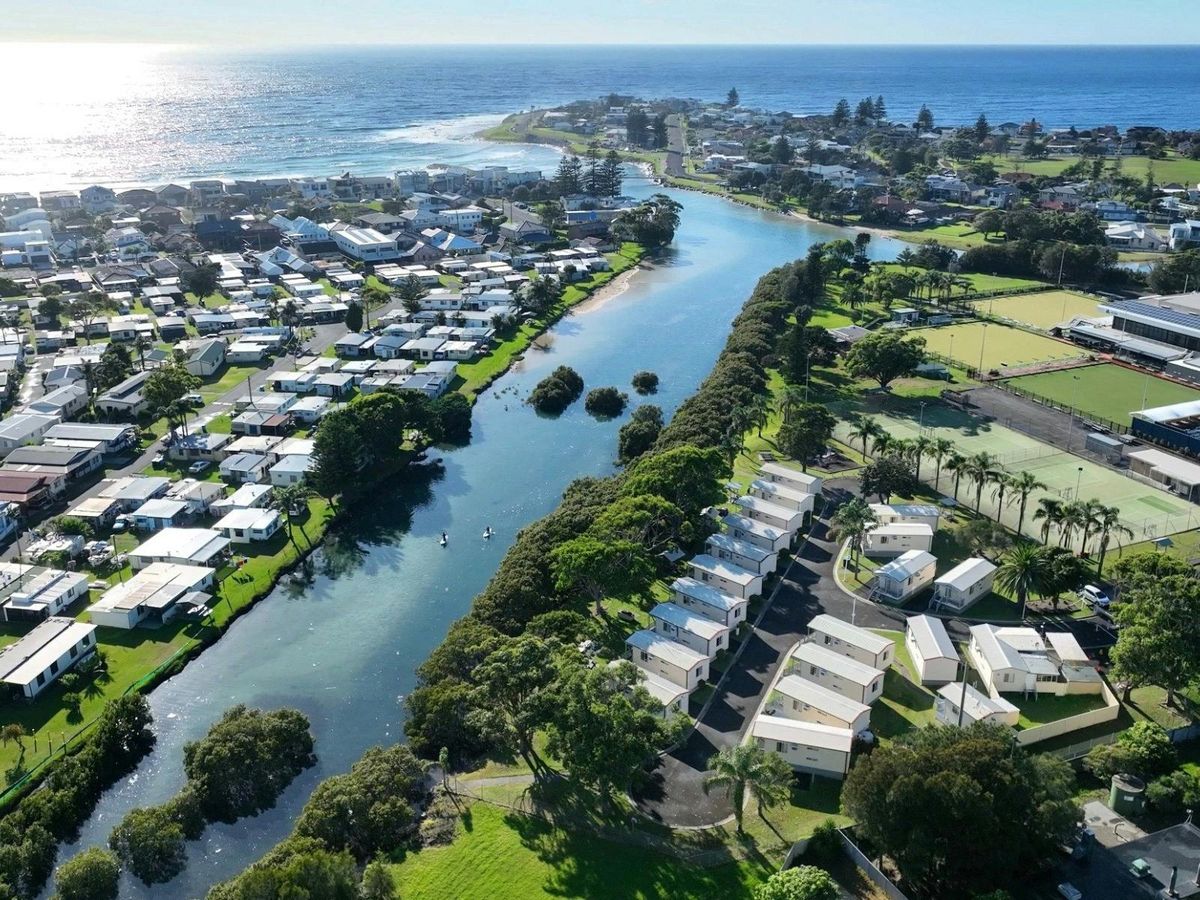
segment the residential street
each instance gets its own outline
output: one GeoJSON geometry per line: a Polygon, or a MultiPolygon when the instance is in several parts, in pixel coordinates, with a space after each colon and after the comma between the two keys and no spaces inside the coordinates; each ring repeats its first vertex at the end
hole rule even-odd
{"type": "MultiPolygon", "coordinates": [[[[702,720],[682,747],[662,758],[649,783],[635,797],[641,810],[655,819],[677,826],[702,826],[716,823],[733,814],[724,789],[705,794],[703,782],[710,758],[721,749],[738,745],[787,651],[806,636],[808,621],[821,612],[864,627],[903,630],[906,617],[916,611],[886,608],[864,600],[856,601],[838,586],[833,575],[839,545],[829,537],[828,522],[838,505],[857,492],[856,479],[837,479],[825,483],[826,504],[809,537],[785,573],[762,616],[749,637],[743,651],[702,720]]],[[[1065,617],[1052,623],[1073,631],[1086,649],[1107,648],[1114,638],[1092,620],[1076,620],[1065,617]]],[[[966,640],[970,623],[955,619],[945,623],[954,640],[966,640]]],[[[694,706],[690,711],[695,716],[700,710],[694,706]]]]}
{"type": "Polygon", "coordinates": [[[678,177],[687,174],[682,161],[686,150],[680,118],[678,114],[674,114],[667,117],[668,137],[668,145],[665,163],[665,171],[667,175],[678,177]]]}

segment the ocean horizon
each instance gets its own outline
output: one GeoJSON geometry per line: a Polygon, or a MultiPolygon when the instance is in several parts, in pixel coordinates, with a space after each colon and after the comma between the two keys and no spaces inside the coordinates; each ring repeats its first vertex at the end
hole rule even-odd
{"type": "Polygon", "coordinates": [[[9,70],[41,72],[45,90],[12,94],[0,134],[0,190],[48,190],[102,183],[116,188],[206,177],[251,178],[340,173],[379,174],[436,163],[470,166],[492,164],[545,169],[557,164],[553,147],[482,142],[475,134],[509,113],[611,93],[718,100],[735,85],[745,105],[801,115],[829,111],[838,100],[884,95],[892,119],[911,122],[922,103],[930,106],[939,124],[966,124],[983,112],[995,124],[1035,117],[1049,127],[1151,124],[1175,129],[1200,127],[1200,118],[1188,83],[1169,74],[1200,68],[1200,48],[1187,45],[471,45],[346,45],[312,48],[214,50],[183,45],[22,43],[2,45],[9,70]]]}

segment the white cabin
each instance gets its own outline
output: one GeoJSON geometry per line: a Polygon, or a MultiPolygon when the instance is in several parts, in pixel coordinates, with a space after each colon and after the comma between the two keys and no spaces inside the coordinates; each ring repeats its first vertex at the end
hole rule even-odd
{"type": "Polygon", "coordinates": [[[915,674],[921,684],[943,684],[958,678],[961,658],[940,619],[925,615],[910,616],[906,622],[905,642],[909,655],[916,670],[915,674]]]}
{"type": "Polygon", "coordinates": [[[777,754],[790,764],[793,769],[840,780],[849,771],[854,734],[850,729],[770,716],[758,716],[751,727],[751,734],[760,748],[777,754]]]}
{"type": "Polygon", "coordinates": [[[691,692],[708,678],[710,661],[708,657],[678,642],[649,630],[638,630],[625,639],[632,663],[639,668],[663,678],[691,692]]]}
{"type": "Polygon", "coordinates": [[[874,576],[874,588],[877,594],[892,602],[903,602],[925,588],[933,581],[936,574],[936,558],[930,553],[920,550],[910,550],[876,569],[874,576]]]}
{"type": "Polygon", "coordinates": [[[805,642],[798,647],[789,661],[789,671],[860,703],[870,704],[881,695],[884,681],[884,672],[812,642],[805,642]]]}
{"type": "Polygon", "coordinates": [[[836,652],[878,669],[886,669],[892,664],[895,654],[894,642],[874,632],[822,613],[814,617],[809,624],[810,640],[836,652]]]}
{"type": "Polygon", "coordinates": [[[765,711],[771,714],[791,719],[848,728],[856,734],[869,728],[871,707],[833,691],[818,683],[790,673],[779,679],[768,699],[765,711]]]}
{"type": "Polygon", "coordinates": [[[932,603],[933,608],[946,609],[960,613],[991,592],[997,567],[989,561],[980,557],[974,557],[963,561],[949,571],[938,577],[934,583],[934,597],[932,603]]]}

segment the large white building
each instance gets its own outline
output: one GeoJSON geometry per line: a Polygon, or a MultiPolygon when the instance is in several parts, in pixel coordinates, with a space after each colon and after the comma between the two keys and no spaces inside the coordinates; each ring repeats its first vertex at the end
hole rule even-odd
{"type": "Polygon", "coordinates": [[[87,609],[94,624],[130,630],[145,621],[157,624],[173,618],[180,610],[181,602],[205,603],[215,580],[215,571],[209,567],[160,562],[156,562],[137,572],[128,580],[115,585],[105,592],[99,600],[87,609]]]}
{"type": "Polygon", "coordinates": [[[756,717],[751,727],[751,734],[759,747],[780,756],[796,770],[841,780],[849,770],[854,735],[851,729],[771,716],[761,715],[756,717]]]}
{"type": "Polygon", "coordinates": [[[325,225],[330,238],[342,253],[354,259],[366,262],[396,259],[398,254],[396,240],[371,228],[362,228],[338,222],[325,225]]]}

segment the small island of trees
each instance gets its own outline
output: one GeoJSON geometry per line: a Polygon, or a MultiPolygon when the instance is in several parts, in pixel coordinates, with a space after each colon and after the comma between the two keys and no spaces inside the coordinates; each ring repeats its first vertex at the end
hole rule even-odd
{"type": "Polygon", "coordinates": [[[613,386],[607,386],[594,389],[589,392],[585,401],[585,408],[587,412],[595,416],[611,418],[620,415],[624,410],[628,400],[626,395],[613,386]]]}
{"type": "Polygon", "coordinates": [[[550,415],[559,415],[583,393],[584,381],[579,374],[569,367],[560,366],[535,386],[529,397],[528,401],[538,412],[550,415]]]}

